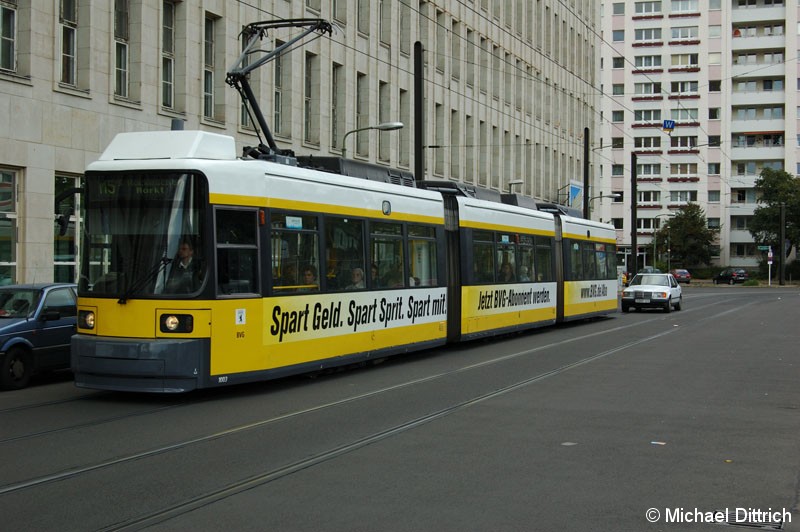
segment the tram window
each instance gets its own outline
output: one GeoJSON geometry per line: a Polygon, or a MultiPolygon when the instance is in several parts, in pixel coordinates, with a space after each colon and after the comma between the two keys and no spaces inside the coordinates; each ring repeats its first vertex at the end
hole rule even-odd
{"type": "Polygon", "coordinates": [[[534,259],[534,249],[533,245],[534,241],[533,237],[529,235],[521,235],[520,237],[519,254],[519,260],[517,280],[519,282],[529,282],[535,278],[534,259]]]}
{"type": "Polygon", "coordinates": [[[402,234],[402,225],[398,223],[374,222],[370,224],[370,258],[369,283],[372,288],[393,288],[406,286],[406,277],[404,271],[404,250],[402,234]]]}
{"type": "Polygon", "coordinates": [[[587,280],[596,279],[598,278],[597,258],[596,256],[594,244],[589,242],[585,242],[582,244],[583,256],[583,270],[584,274],[583,279],[587,280]]]}
{"type": "Polygon", "coordinates": [[[568,267],[566,268],[567,276],[567,280],[574,281],[583,279],[583,266],[580,243],[576,241],[566,240],[566,244],[567,263],[568,267]]]}
{"type": "Polygon", "coordinates": [[[238,210],[218,209],[216,213],[217,259],[217,270],[218,292],[225,295],[247,293],[260,293],[260,288],[258,282],[258,245],[256,237],[257,231],[256,210],[238,210]]]}
{"type": "Polygon", "coordinates": [[[473,282],[478,283],[490,283],[494,282],[495,275],[494,258],[494,237],[493,233],[484,231],[473,231],[473,282]]]}
{"type": "Polygon", "coordinates": [[[361,270],[363,280],[365,268],[365,253],[363,235],[364,220],[356,220],[349,218],[342,218],[326,217],[325,224],[326,274],[328,287],[333,290],[356,289],[366,288],[353,280],[353,273],[357,268],[361,270]]]}
{"type": "Polygon", "coordinates": [[[273,289],[278,294],[300,291],[314,291],[319,290],[318,224],[316,216],[299,215],[282,212],[273,212],[270,218],[271,228],[271,260],[273,289]]]}
{"type": "Polygon", "coordinates": [[[553,271],[553,257],[552,253],[553,245],[553,238],[541,237],[536,236],[535,241],[536,245],[535,258],[535,272],[536,276],[531,278],[539,282],[551,282],[555,279],[553,271]]]}
{"type": "Polygon", "coordinates": [[[595,244],[596,259],[597,269],[598,267],[597,278],[600,279],[608,279],[607,265],[606,250],[605,244],[595,244]]]}
{"type": "Polygon", "coordinates": [[[415,286],[438,286],[437,258],[437,249],[435,237],[435,231],[433,227],[409,225],[408,230],[411,275],[410,279],[413,279],[415,286]]]}
{"type": "Polygon", "coordinates": [[[510,242],[509,235],[501,235],[499,239],[501,243],[498,244],[496,254],[497,258],[497,262],[500,266],[497,269],[497,282],[502,283],[512,283],[516,282],[516,245],[510,242]]]}
{"type": "Polygon", "coordinates": [[[617,271],[617,265],[616,246],[612,244],[607,244],[606,247],[607,273],[607,279],[616,279],[617,271]]]}

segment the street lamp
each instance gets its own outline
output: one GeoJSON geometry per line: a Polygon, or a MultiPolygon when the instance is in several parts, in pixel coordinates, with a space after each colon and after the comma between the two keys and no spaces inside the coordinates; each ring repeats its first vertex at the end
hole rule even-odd
{"type": "MultiPolygon", "coordinates": [[[[621,197],[621,194],[617,193],[612,193],[610,194],[600,194],[600,195],[588,198],[588,201],[589,209],[591,209],[591,204],[593,200],[604,198],[612,198],[616,199],[621,197]]],[[[590,212],[588,213],[587,214],[587,218],[590,218],[591,212],[590,212]]]]}
{"type": "Polygon", "coordinates": [[[373,130],[388,131],[401,129],[405,125],[401,122],[388,122],[382,123],[376,125],[368,126],[351,130],[345,133],[342,139],[342,158],[346,158],[346,140],[349,135],[359,132],[369,130],[373,130]]]}
{"type": "Polygon", "coordinates": [[[508,192],[510,195],[513,191],[513,187],[516,185],[520,185],[524,184],[524,180],[512,180],[507,183],[508,187],[508,192]]]}

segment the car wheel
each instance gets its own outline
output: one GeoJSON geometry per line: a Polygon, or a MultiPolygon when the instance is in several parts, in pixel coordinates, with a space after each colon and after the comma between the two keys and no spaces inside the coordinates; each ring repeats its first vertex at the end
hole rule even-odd
{"type": "Polygon", "coordinates": [[[20,348],[16,347],[9,350],[3,363],[2,368],[2,374],[0,374],[0,387],[11,389],[20,389],[26,387],[30,380],[32,372],[32,363],[29,354],[20,348]]]}
{"type": "Polygon", "coordinates": [[[622,305],[622,312],[627,313],[631,310],[629,305],[622,305]]]}
{"type": "Polygon", "coordinates": [[[664,307],[664,311],[669,314],[672,310],[672,302],[670,298],[666,303],[664,307]]]}
{"type": "Polygon", "coordinates": [[[676,311],[680,311],[681,309],[682,298],[680,298],[676,303],[674,307],[674,308],[676,311]]]}

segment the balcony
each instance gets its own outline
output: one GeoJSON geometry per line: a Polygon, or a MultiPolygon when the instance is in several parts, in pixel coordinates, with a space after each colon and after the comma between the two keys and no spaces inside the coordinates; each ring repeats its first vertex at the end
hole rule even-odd
{"type": "Polygon", "coordinates": [[[732,72],[733,78],[741,79],[752,78],[763,78],[786,77],[786,63],[751,63],[742,65],[737,64],[732,66],[732,72]]]}
{"type": "Polygon", "coordinates": [[[748,105],[748,106],[772,104],[785,104],[786,93],[783,91],[761,91],[753,91],[733,92],[731,102],[733,106],[748,105]]]}
{"type": "Polygon", "coordinates": [[[765,119],[741,120],[733,119],[731,122],[731,131],[734,133],[772,132],[783,132],[786,128],[785,121],[782,117],[781,119],[765,119]]]}
{"type": "Polygon", "coordinates": [[[783,50],[786,45],[785,35],[779,35],[746,36],[736,37],[732,38],[732,48],[734,52],[738,51],[755,50],[768,50],[770,49],[783,50]]]}
{"type": "Polygon", "coordinates": [[[786,11],[785,6],[764,6],[757,6],[742,8],[733,7],[732,11],[732,21],[734,24],[741,23],[748,23],[778,21],[786,21],[786,11]]]}
{"type": "Polygon", "coordinates": [[[730,156],[732,160],[752,160],[776,160],[785,158],[784,145],[772,146],[757,145],[751,146],[745,146],[745,147],[733,145],[730,152],[730,156]]]}

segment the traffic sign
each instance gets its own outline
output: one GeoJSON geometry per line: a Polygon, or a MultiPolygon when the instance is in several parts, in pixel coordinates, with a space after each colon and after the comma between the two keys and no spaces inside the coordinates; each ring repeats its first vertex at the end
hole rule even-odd
{"type": "Polygon", "coordinates": [[[768,251],[770,248],[770,246],[766,245],[759,245],[758,248],[758,250],[763,251],[768,251]]]}
{"type": "Polygon", "coordinates": [[[675,126],[675,121],[673,120],[664,120],[663,123],[663,129],[666,130],[673,130],[675,126]]]}

